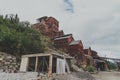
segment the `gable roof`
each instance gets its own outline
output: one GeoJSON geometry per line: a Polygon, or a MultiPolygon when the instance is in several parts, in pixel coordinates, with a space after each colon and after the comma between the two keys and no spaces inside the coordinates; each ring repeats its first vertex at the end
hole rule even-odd
{"type": "Polygon", "coordinates": [[[68,35],[64,35],[56,38],[53,40],[57,40],[64,39],[72,37],[72,34],[66,34],[68,35]]]}
{"type": "Polygon", "coordinates": [[[82,41],[80,40],[76,40],[78,41],[73,41],[68,45],[75,45],[80,43],[82,41]]]}
{"type": "Polygon", "coordinates": [[[84,49],[84,53],[87,54],[88,54],[88,50],[90,50],[91,53],[97,55],[97,52],[93,50],[89,47],[88,49],[84,49]]]}

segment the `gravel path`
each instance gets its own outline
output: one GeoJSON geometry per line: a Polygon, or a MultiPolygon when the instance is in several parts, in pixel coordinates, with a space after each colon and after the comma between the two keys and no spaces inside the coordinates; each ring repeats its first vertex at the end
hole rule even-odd
{"type": "Polygon", "coordinates": [[[97,80],[120,80],[120,72],[100,72],[97,74],[93,74],[92,77],[93,75],[96,79],[97,80]]]}
{"type": "Polygon", "coordinates": [[[33,72],[21,73],[8,73],[0,72],[0,80],[31,80],[29,79],[33,78],[31,79],[36,78],[37,74],[38,73],[33,72]]]}
{"type": "MultiPolygon", "coordinates": [[[[39,79],[41,80],[96,80],[88,73],[84,72],[75,72],[73,73],[60,75],[56,75],[50,78],[48,78],[42,77],[44,78],[40,79],[40,76],[39,79]]],[[[0,72],[0,80],[37,80],[37,77],[38,73],[37,72],[33,72],[21,73],[8,73],[0,72]]]]}
{"type": "Polygon", "coordinates": [[[89,74],[90,73],[84,72],[74,72],[70,74],[67,74],[55,76],[55,79],[52,80],[94,80],[96,79],[89,74]]]}

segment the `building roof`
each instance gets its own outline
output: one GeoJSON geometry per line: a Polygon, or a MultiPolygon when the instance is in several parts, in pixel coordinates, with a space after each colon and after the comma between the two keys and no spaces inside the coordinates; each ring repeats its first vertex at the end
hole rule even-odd
{"type": "Polygon", "coordinates": [[[94,59],[89,55],[84,54],[85,57],[89,59],[94,59]]]}
{"type": "Polygon", "coordinates": [[[73,34],[68,34],[66,35],[65,35],[58,37],[53,40],[56,40],[65,39],[71,37],[72,35],[73,34]]]}
{"type": "Polygon", "coordinates": [[[65,31],[61,30],[57,32],[62,33],[64,34],[64,32],[65,31]]]}
{"type": "Polygon", "coordinates": [[[95,59],[93,59],[97,62],[101,62],[105,63],[105,60],[95,59]]]}
{"type": "Polygon", "coordinates": [[[84,49],[84,53],[87,54],[88,54],[88,50],[90,49],[84,49]]]}
{"type": "Polygon", "coordinates": [[[41,22],[43,20],[41,19],[47,20],[52,19],[56,22],[59,23],[59,21],[53,17],[49,16],[51,17],[45,16],[39,18],[36,20],[41,22]]]}
{"type": "Polygon", "coordinates": [[[75,45],[80,43],[82,41],[80,40],[76,40],[78,41],[73,41],[68,45],[75,45]]]}
{"type": "Polygon", "coordinates": [[[64,58],[68,58],[72,59],[72,57],[68,55],[64,55],[63,53],[63,55],[58,53],[36,53],[38,54],[34,54],[22,55],[22,57],[30,57],[43,56],[48,56],[52,55],[64,58]]]}
{"type": "Polygon", "coordinates": [[[41,22],[42,19],[46,19],[47,17],[48,16],[44,16],[39,18],[36,20],[41,22]]]}

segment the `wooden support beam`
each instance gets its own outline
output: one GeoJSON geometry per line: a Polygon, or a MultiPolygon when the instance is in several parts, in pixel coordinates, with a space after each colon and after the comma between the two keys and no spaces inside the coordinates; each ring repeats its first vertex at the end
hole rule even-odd
{"type": "Polygon", "coordinates": [[[29,57],[27,63],[26,67],[26,71],[28,71],[29,63],[29,57]]]}
{"type": "Polygon", "coordinates": [[[67,70],[67,73],[70,73],[70,68],[68,64],[66,59],[65,58],[64,56],[65,65],[67,70]]]}
{"type": "Polygon", "coordinates": [[[38,66],[38,55],[36,58],[35,68],[35,72],[37,72],[38,68],[37,70],[38,66]]]}
{"type": "Polygon", "coordinates": [[[53,55],[50,55],[49,58],[49,68],[48,72],[48,76],[49,78],[52,73],[52,65],[53,55]]]}

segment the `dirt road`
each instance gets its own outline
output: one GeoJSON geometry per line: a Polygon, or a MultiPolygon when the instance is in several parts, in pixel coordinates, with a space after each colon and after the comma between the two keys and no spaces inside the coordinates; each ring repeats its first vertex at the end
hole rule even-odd
{"type": "Polygon", "coordinates": [[[97,74],[93,74],[93,77],[97,78],[95,79],[98,80],[120,80],[120,72],[100,72],[97,74]]]}

